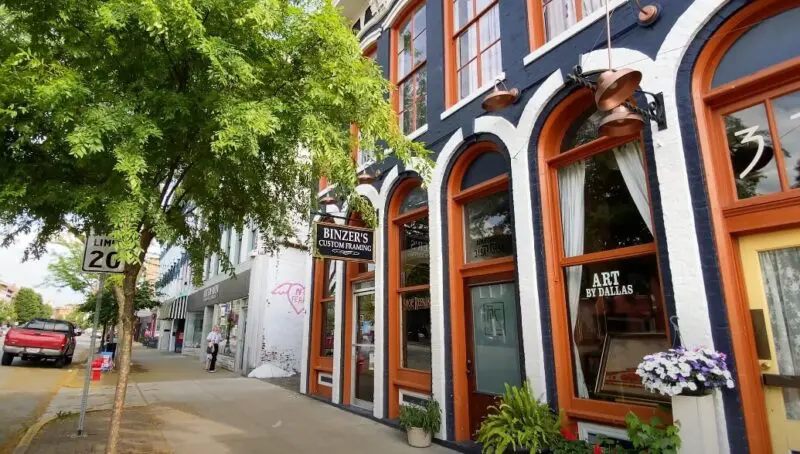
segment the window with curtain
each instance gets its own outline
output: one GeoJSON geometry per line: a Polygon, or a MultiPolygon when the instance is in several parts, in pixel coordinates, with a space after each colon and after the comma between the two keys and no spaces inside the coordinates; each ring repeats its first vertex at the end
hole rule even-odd
{"type": "Polygon", "coordinates": [[[394,222],[399,226],[400,270],[398,294],[400,306],[401,367],[416,370],[431,371],[431,344],[430,287],[429,229],[426,192],[419,186],[406,193],[394,222]]]}
{"type": "Polygon", "coordinates": [[[456,60],[455,65],[456,73],[457,99],[463,99],[484,85],[492,83],[495,77],[502,73],[501,41],[499,11],[499,0],[452,0],[453,36],[456,60]]]}
{"type": "Polygon", "coordinates": [[[531,23],[533,30],[529,31],[535,36],[534,43],[541,45],[551,40],[564,32],[583,18],[604,7],[604,0],[529,0],[529,12],[532,18],[531,23]]]}
{"type": "Polygon", "coordinates": [[[644,390],[635,370],[643,356],[670,347],[667,331],[668,318],[661,293],[646,170],[640,137],[632,136],[627,141],[596,136],[596,112],[593,106],[578,116],[578,120],[567,128],[556,166],[558,199],[563,248],[560,263],[563,275],[565,302],[568,313],[575,393],[580,398],[626,402],[657,400],[656,396],[644,390]],[[581,146],[579,153],[572,153],[576,146],[581,146]]]}
{"type": "Polygon", "coordinates": [[[396,37],[397,84],[399,97],[398,108],[398,113],[401,129],[404,134],[412,133],[427,123],[426,24],[426,6],[423,2],[411,12],[406,20],[395,29],[396,37]]]}

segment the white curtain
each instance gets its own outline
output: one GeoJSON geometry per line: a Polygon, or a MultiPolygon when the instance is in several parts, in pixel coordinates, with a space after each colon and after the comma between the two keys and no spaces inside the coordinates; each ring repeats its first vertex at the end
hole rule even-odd
{"type": "Polygon", "coordinates": [[[604,7],[604,0],[583,0],[582,5],[582,16],[585,17],[593,12],[598,10],[604,7]]]}
{"type": "MultiPolygon", "coordinates": [[[[563,236],[565,255],[569,257],[582,254],[584,247],[584,199],[585,165],[584,161],[580,161],[559,170],[559,188],[563,236]]],[[[582,269],[581,265],[567,268],[567,292],[572,332],[574,332],[578,317],[578,309],[580,298],[580,290],[582,269]]],[[[578,348],[573,342],[574,356],[574,365],[579,397],[584,398],[588,397],[588,391],[582,369],[578,348]]]]}
{"type": "Polygon", "coordinates": [[[646,177],[643,159],[639,143],[637,142],[632,142],[614,149],[615,158],[628,190],[643,220],[651,234],[653,234],[652,218],[650,211],[646,177]]]}
{"type": "MultiPolygon", "coordinates": [[[[800,375],[800,247],[782,249],[759,252],[759,259],[769,312],[779,371],[780,375],[800,375]]],[[[787,420],[800,420],[800,390],[793,388],[784,388],[783,393],[787,420]]]]}
{"type": "Polygon", "coordinates": [[[552,39],[569,28],[573,24],[577,21],[574,9],[574,4],[573,0],[553,0],[545,6],[544,13],[546,36],[546,42],[552,39]]]}

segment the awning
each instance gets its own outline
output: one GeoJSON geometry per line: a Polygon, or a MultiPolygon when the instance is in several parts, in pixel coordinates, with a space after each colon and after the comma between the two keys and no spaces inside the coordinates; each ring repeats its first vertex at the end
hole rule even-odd
{"type": "Polygon", "coordinates": [[[162,319],[166,320],[175,319],[185,319],[186,317],[188,296],[182,296],[170,301],[162,303],[161,309],[162,319]]]}

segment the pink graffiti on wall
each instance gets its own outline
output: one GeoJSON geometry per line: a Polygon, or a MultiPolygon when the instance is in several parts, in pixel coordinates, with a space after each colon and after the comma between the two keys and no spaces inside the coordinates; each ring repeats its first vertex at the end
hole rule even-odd
{"type": "Polygon", "coordinates": [[[272,295],[285,295],[290,305],[297,315],[305,312],[304,306],[305,288],[303,284],[294,282],[287,282],[277,285],[272,291],[272,295]]]}

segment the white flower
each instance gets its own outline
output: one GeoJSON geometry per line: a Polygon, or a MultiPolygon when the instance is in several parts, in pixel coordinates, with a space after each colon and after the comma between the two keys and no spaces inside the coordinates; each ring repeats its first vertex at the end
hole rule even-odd
{"type": "Polygon", "coordinates": [[[698,387],[697,386],[694,382],[689,382],[688,384],[688,388],[693,391],[696,391],[698,387]]]}
{"type": "Polygon", "coordinates": [[[734,387],[734,382],[731,380],[727,380],[726,385],[729,389],[735,388],[734,387]]]}
{"type": "Polygon", "coordinates": [[[699,374],[696,375],[697,380],[700,381],[705,381],[706,379],[704,375],[699,373],[699,374]]]}

